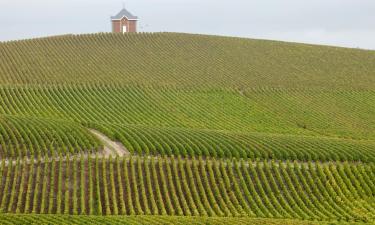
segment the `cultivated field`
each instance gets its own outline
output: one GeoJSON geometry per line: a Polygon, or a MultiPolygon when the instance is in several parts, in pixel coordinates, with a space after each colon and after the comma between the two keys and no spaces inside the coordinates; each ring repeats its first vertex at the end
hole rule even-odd
{"type": "Polygon", "coordinates": [[[319,224],[351,222],[374,222],[375,215],[375,52],[362,50],[248,39],[171,33],[139,34],[109,34],[71,35],[0,43],[0,210],[0,224],[43,223],[53,220],[55,224],[75,223],[142,224],[319,224]]]}

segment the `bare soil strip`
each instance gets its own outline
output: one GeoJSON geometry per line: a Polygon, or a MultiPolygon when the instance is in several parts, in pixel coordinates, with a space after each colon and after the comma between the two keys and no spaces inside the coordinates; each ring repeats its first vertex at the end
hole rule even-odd
{"type": "Polygon", "coordinates": [[[104,156],[107,157],[110,155],[115,156],[117,155],[121,157],[130,155],[130,152],[119,142],[113,141],[105,135],[102,133],[98,131],[93,129],[89,129],[89,131],[93,134],[102,142],[104,146],[103,153],[104,156]]]}

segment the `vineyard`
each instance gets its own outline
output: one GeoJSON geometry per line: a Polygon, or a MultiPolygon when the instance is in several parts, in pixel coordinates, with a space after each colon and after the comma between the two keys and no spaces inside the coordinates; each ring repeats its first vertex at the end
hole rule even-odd
{"type": "Polygon", "coordinates": [[[375,63],[375,51],[247,39],[171,33],[104,34],[70,35],[0,43],[0,224],[260,224],[342,224],[375,222],[375,63]],[[122,146],[126,154],[118,155],[105,140],[122,146]]]}
{"type": "Polygon", "coordinates": [[[140,34],[105,34],[71,35],[0,43],[0,83],[8,85],[20,84],[49,85],[63,84],[102,85],[124,85],[169,86],[181,88],[209,88],[220,89],[225,88],[242,89],[257,87],[307,88],[332,89],[368,89],[372,90],[375,86],[375,52],[356,49],[350,49],[260,40],[187,34],[165,33],[142,33],[140,34]]]}
{"type": "Polygon", "coordinates": [[[229,157],[257,159],[264,159],[338,161],[352,161],[375,162],[375,117],[370,116],[374,114],[375,92],[342,92],[256,90],[245,92],[247,98],[233,92],[223,91],[182,91],[170,89],[158,90],[154,88],[130,87],[119,88],[103,87],[22,87],[18,88],[2,87],[0,91],[0,141],[1,145],[0,156],[8,158],[66,154],[77,153],[94,153],[100,151],[101,144],[87,131],[87,127],[97,129],[113,139],[118,140],[133,154],[142,155],[167,155],[229,157]],[[307,103],[304,109],[310,111],[307,116],[299,106],[307,103]],[[335,104],[338,109],[328,109],[323,106],[335,104]]]}
{"type": "Polygon", "coordinates": [[[0,216],[0,220],[3,224],[10,225],[20,225],[29,224],[40,225],[51,224],[58,225],[75,224],[77,225],[84,224],[103,225],[101,224],[110,225],[114,224],[129,225],[231,225],[235,224],[244,225],[286,225],[284,224],[293,225],[363,225],[368,223],[362,223],[334,222],[318,222],[283,219],[266,219],[244,218],[232,218],[228,217],[224,218],[206,217],[157,216],[108,216],[104,217],[98,216],[86,216],[44,215],[23,215],[5,214],[0,216]]]}
{"type": "Polygon", "coordinates": [[[279,162],[231,160],[165,158],[141,158],[137,157],[125,158],[82,158],[75,157],[57,161],[54,158],[28,162],[20,159],[13,163],[2,163],[1,176],[0,208],[3,213],[69,214],[74,215],[150,215],[232,217],[296,218],[307,220],[373,220],[375,215],[375,202],[371,199],[375,194],[375,165],[335,164],[279,162]]]}

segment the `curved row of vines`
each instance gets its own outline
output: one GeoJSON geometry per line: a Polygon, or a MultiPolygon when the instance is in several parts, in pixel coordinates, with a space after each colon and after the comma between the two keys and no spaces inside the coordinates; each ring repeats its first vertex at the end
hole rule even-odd
{"type": "MultiPolygon", "coordinates": [[[[282,95],[288,94],[304,102],[300,95],[313,98],[322,92],[263,90],[246,92],[247,97],[231,92],[217,90],[205,91],[194,91],[170,89],[160,89],[130,86],[121,88],[101,86],[91,87],[87,86],[55,87],[0,87],[0,112],[2,116],[0,122],[0,157],[7,157],[40,156],[83,152],[92,153],[100,150],[101,144],[87,132],[87,128],[96,128],[113,139],[121,141],[133,154],[144,155],[170,155],[226,157],[257,159],[266,159],[330,161],[352,161],[375,162],[375,141],[354,139],[349,136],[346,138],[328,137],[298,126],[299,121],[307,121],[315,127],[326,127],[331,116],[327,114],[325,109],[314,108],[317,116],[306,118],[294,117],[298,122],[288,119],[291,114],[288,110],[282,115],[271,111],[283,107],[274,102],[265,108],[262,104],[272,103],[271,99],[278,95],[279,103],[283,100],[282,95]]],[[[342,124],[357,120],[369,110],[370,100],[359,106],[363,111],[343,110],[343,113],[335,113],[335,128],[339,134],[342,130],[342,124]]],[[[356,91],[352,95],[332,93],[320,99],[356,97],[356,91]]],[[[350,99],[342,104],[350,105],[358,102],[350,99]]],[[[361,126],[353,126],[347,132],[361,133],[353,128],[361,126]]],[[[365,92],[369,99],[375,94],[371,92],[365,92]]],[[[302,111],[294,114],[304,115],[302,111]]],[[[364,124],[362,120],[356,124],[364,124]]],[[[291,104],[288,109],[294,109],[291,104]]],[[[370,120],[365,123],[371,125],[370,120]]],[[[368,127],[362,128],[371,131],[368,127]]]]}
{"type": "Polygon", "coordinates": [[[85,35],[71,35],[0,43],[0,84],[111,84],[120,85],[133,84],[183,87],[236,88],[263,87],[311,87],[328,89],[337,88],[358,88],[373,89],[375,84],[374,75],[375,68],[374,64],[375,56],[374,51],[369,51],[321,46],[315,46],[291,43],[223,37],[187,34],[164,33],[116,34],[106,33],[85,35]]]}
{"type": "Polygon", "coordinates": [[[339,163],[317,164],[309,163],[301,164],[290,162],[261,162],[209,159],[153,158],[87,158],[68,158],[62,162],[55,159],[31,161],[18,160],[14,163],[2,162],[0,169],[0,210],[4,213],[68,214],[77,215],[147,215],[245,217],[292,218],[315,220],[373,220],[375,213],[375,203],[371,200],[375,195],[375,165],[339,163]]]}

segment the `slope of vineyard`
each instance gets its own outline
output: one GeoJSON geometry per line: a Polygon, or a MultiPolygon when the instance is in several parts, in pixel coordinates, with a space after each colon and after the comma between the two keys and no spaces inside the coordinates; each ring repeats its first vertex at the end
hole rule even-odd
{"type": "Polygon", "coordinates": [[[42,120],[35,118],[28,118],[12,116],[0,116],[0,157],[3,158],[34,157],[43,156],[54,156],[81,153],[96,153],[102,149],[102,144],[91,134],[83,127],[78,124],[64,121],[63,123],[57,120],[42,120]]]}
{"type": "Polygon", "coordinates": [[[108,87],[64,87],[0,87],[0,112],[7,123],[0,123],[1,144],[0,155],[4,157],[51,155],[55,153],[90,152],[97,151],[100,147],[95,139],[85,133],[85,128],[95,128],[112,138],[121,141],[132,153],[160,155],[180,154],[184,156],[202,155],[206,156],[275,159],[362,161],[375,161],[375,126],[374,113],[375,93],[371,91],[362,92],[316,91],[250,90],[244,93],[246,97],[234,92],[216,90],[208,91],[145,88],[128,86],[120,88],[108,87]],[[46,138],[47,143],[40,143],[47,134],[37,126],[46,127],[45,123],[54,125],[56,131],[52,136],[55,140],[53,146],[46,138]],[[23,126],[13,126],[15,118],[22,121],[23,126]],[[75,132],[69,133],[67,128],[75,132]]]}
{"type": "Polygon", "coordinates": [[[59,84],[63,83],[76,84],[134,84],[164,86],[191,87],[239,88],[260,87],[298,87],[302,88],[311,87],[330,89],[335,88],[347,88],[354,89],[375,87],[375,52],[362,50],[258,40],[185,34],[164,33],[142,34],[98,34],[74,36],[73,35],[0,43],[0,84],[59,84]]]}
{"type": "Polygon", "coordinates": [[[375,216],[375,174],[374,165],[356,165],[345,163],[311,164],[264,162],[191,159],[159,158],[98,158],[88,159],[73,157],[63,161],[49,160],[28,162],[20,160],[7,164],[3,161],[1,168],[0,208],[3,213],[20,213],[94,215],[159,215],[182,216],[204,216],[290,218],[317,220],[373,220],[375,216]]]}
{"type": "Polygon", "coordinates": [[[99,34],[55,37],[0,43],[0,113],[6,122],[13,118],[22,119],[25,123],[45,127],[45,123],[64,124],[60,131],[54,133],[52,142],[47,140],[40,148],[40,137],[46,136],[45,131],[18,126],[11,128],[4,126],[0,131],[2,141],[0,151],[1,157],[51,155],[55,153],[90,152],[100,150],[101,145],[83,130],[94,127],[114,139],[120,141],[135,154],[171,154],[274,159],[361,161],[374,161],[375,143],[375,94],[373,88],[375,52],[351,49],[236,38],[167,33],[151,34],[99,34]],[[76,140],[66,133],[68,127],[78,133],[76,140]]]}
{"type": "Polygon", "coordinates": [[[353,139],[359,139],[366,140],[375,138],[375,90],[367,91],[339,90],[328,91],[306,90],[302,91],[296,90],[283,90],[279,89],[274,91],[250,91],[245,94],[252,100],[271,111],[270,113],[277,113],[280,120],[294,124],[304,129],[323,135],[334,137],[343,137],[353,139]]]}
{"type": "Polygon", "coordinates": [[[0,224],[200,224],[331,224],[347,222],[375,222],[375,51],[225,37],[169,33],[139,34],[106,34],[72,35],[0,43],[0,224]],[[102,140],[120,142],[132,157],[121,157],[103,153],[108,143],[103,143],[89,131],[99,132],[104,135],[102,140]]]}

